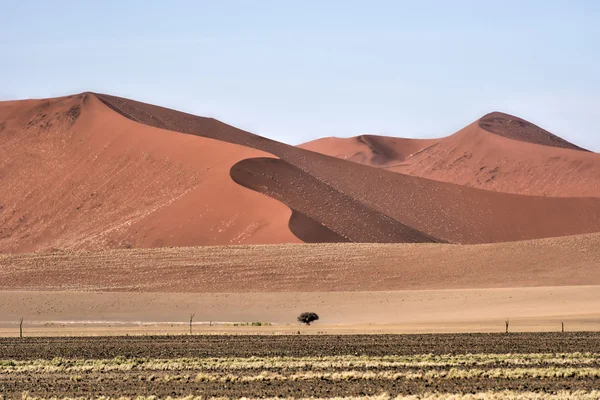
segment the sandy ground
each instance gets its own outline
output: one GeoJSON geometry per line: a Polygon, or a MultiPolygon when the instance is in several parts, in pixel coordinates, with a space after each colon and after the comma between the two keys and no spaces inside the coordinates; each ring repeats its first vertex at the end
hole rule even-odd
{"type": "Polygon", "coordinates": [[[600,251],[600,234],[586,235],[507,243],[463,246],[440,244],[359,244],[349,243],[325,244],[234,246],[206,246],[185,248],[131,249],[90,252],[61,252],[0,255],[0,290],[49,291],[233,293],[246,292],[306,292],[383,291],[450,289],[501,288],[515,287],[600,285],[600,251]]]}
{"type": "Polygon", "coordinates": [[[600,286],[558,287],[377,292],[283,293],[113,293],[0,291],[0,336],[17,336],[19,318],[23,317],[25,335],[90,335],[153,334],[161,333],[182,334],[189,332],[189,315],[195,314],[193,330],[197,333],[265,333],[388,333],[447,332],[502,332],[505,328],[505,320],[510,319],[510,331],[559,331],[563,320],[567,331],[600,330],[600,286]],[[310,327],[300,326],[294,319],[302,311],[315,311],[321,316],[320,321],[310,327]],[[270,326],[233,326],[237,322],[260,322],[268,322],[270,326]]]}

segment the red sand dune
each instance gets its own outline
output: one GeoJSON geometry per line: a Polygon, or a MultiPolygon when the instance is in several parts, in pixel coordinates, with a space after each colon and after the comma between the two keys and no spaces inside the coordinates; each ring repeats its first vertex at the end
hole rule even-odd
{"type": "Polygon", "coordinates": [[[245,158],[267,156],[262,152],[243,146],[161,130],[128,120],[110,110],[93,95],[86,94],[57,99],[0,103],[0,180],[2,191],[0,198],[0,252],[19,252],[58,248],[90,249],[124,247],[148,247],[211,244],[294,242],[300,241],[287,229],[290,211],[284,204],[235,184],[228,176],[231,165],[245,158]]]}
{"type": "MultiPolygon", "coordinates": [[[[487,115],[451,136],[427,141],[431,145],[407,157],[398,157],[380,165],[371,160],[375,157],[356,145],[356,138],[343,139],[326,138],[304,144],[300,147],[405,174],[501,192],[530,195],[561,197],[600,197],[600,155],[580,148],[522,119],[502,113],[495,112],[487,115]],[[356,152],[367,155],[355,157],[356,152]]],[[[390,138],[382,137],[378,143],[389,143],[390,138]]],[[[416,139],[410,139],[409,145],[416,139]]]]}
{"type": "MultiPolygon", "coordinates": [[[[392,172],[402,168],[428,171],[419,161],[447,146],[475,146],[457,134],[438,142],[362,137],[358,146],[370,163],[378,163],[386,168],[375,168],[270,140],[235,128],[221,122],[113,96],[89,93],[58,99],[0,103],[0,183],[4,189],[0,202],[0,252],[21,252],[54,248],[77,249],[177,246],[214,244],[352,241],[357,242],[427,242],[482,243],[519,240],[596,232],[600,231],[600,198],[549,198],[493,192],[392,172]]],[[[516,141],[471,125],[463,135],[480,135],[483,144],[496,141],[508,151],[524,144],[545,154],[546,149],[596,158],[595,153],[516,141]]],[[[464,180],[469,170],[446,169],[447,181],[464,180]]],[[[583,181],[589,177],[584,172],[567,172],[583,181]]],[[[567,146],[564,142],[542,135],[547,142],[567,146]]],[[[508,123],[495,121],[497,131],[508,123]]],[[[533,178],[541,189],[545,183],[533,178]]],[[[516,177],[497,180],[506,183],[516,177]]],[[[535,135],[527,140],[540,142],[535,135]]]]}

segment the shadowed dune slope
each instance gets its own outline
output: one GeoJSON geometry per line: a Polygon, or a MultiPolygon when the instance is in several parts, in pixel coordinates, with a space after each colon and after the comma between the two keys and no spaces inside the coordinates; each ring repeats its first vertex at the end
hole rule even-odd
{"type": "Polygon", "coordinates": [[[304,148],[340,158],[410,175],[482,189],[517,194],[556,197],[600,197],[600,155],[578,147],[524,120],[504,113],[494,112],[483,117],[453,135],[444,138],[427,140],[405,139],[371,136],[370,140],[386,146],[386,150],[378,150],[384,154],[394,153],[394,148],[391,143],[402,144],[407,151],[399,156],[387,158],[395,161],[376,162],[376,156],[355,138],[342,139],[326,138],[299,145],[304,148]]]}
{"type": "Polygon", "coordinates": [[[368,291],[543,286],[600,285],[600,251],[600,234],[585,235],[517,242],[459,246],[444,244],[361,244],[349,243],[290,245],[207,246],[191,248],[123,249],[94,252],[62,252],[35,254],[0,255],[0,290],[67,290],[71,289],[109,291],[182,292],[291,292],[368,291]]]}
{"type": "Polygon", "coordinates": [[[479,126],[487,131],[511,139],[536,144],[573,150],[588,151],[573,144],[529,122],[517,117],[507,114],[499,112],[493,112],[486,115],[479,120],[479,126]]]}
{"type": "Polygon", "coordinates": [[[288,224],[291,213],[288,206],[235,184],[229,177],[230,166],[241,160],[251,157],[267,157],[271,155],[244,146],[171,132],[132,122],[109,109],[90,93],[62,98],[0,103],[0,252],[18,252],[51,249],[98,249],[120,247],[144,247],[250,243],[275,243],[300,241],[289,231],[288,224]]]}
{"type": "Polygon", "coordinates": [[[338,235],[352,242],[407,242],[411,243],[432,242],[438,242],[439,240],[402,224],[368,207],[342,192],[320,182],[317,178],[282,160],[270,158],[254,158],[241,161],[232,167],[231,174],[232,178],[241,185],[265,194],[286,203],[293,209],[318,221],[327,226],[334,232],[342,232],[338,235]]]}
{"type": "MultiPolygon", "coordinates": [[[[105,104],[134,121],[179,132],[217,139],[254,148],[280,157],[278,161],[266,161],[261,158],[241,161],[232,168],[231,175],[240,184],[275,198],[312,220],[325,226],[339,236],[352,241],[388,242],[438,241],[457,243],[479,243],[509,241],[595,232],[600,231],[600,198],[550,198],[516,195],[475,189],[370,167],[277,142],[248,133],[217,121],[130,100],[104,95],[97,95],[105,104]]],[[[437,143],[408,158],[412,160],[441,146],[437,143]]],[[[486,134],[504,141],[517,142],[477,128],[486,134]]],[[[537,148],[546,146],[523,143],[537,148]]],[[[578,151],[577,154],[592,154],[578,151]]]]}

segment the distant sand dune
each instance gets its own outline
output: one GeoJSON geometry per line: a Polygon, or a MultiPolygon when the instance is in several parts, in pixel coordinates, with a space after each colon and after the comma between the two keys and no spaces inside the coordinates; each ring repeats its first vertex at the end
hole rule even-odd
{"type": "Polygon", "coordinates": [[[580,148],[522,119],[506,114],[495,112],[487,115],[454,134],[445,138],[424,140],[420,139],[405,139],[368,135],[345,139],[335,138],[324,138],[302,144],[302,148],[396,172],[483,189],[516,194],[562,197],[600,197],[600,155],[580,148]],[[377,152],[360,141],[364,137],[379,144],[379,153],[388,155],[383,163],[377,152]]]}

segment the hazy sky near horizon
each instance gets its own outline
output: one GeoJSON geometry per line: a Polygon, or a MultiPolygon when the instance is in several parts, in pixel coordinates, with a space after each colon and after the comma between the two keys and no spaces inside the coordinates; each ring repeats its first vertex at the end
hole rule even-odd
{"type": "Polygon", "coordinates": [[[600,2],[592,0],[420,1],[277,1],[273,0],[237,1],[55,1],[4,1],[0,6],[0,100],[48,97],[91,91],[113,94],[215,118],[244,129],[294,145],[323,136],[350,136],[365,133],[407,137],[439,137],[452,133],[490,111],[499,110],[523,117],[578,145],[600,152],[600,2]]]}

